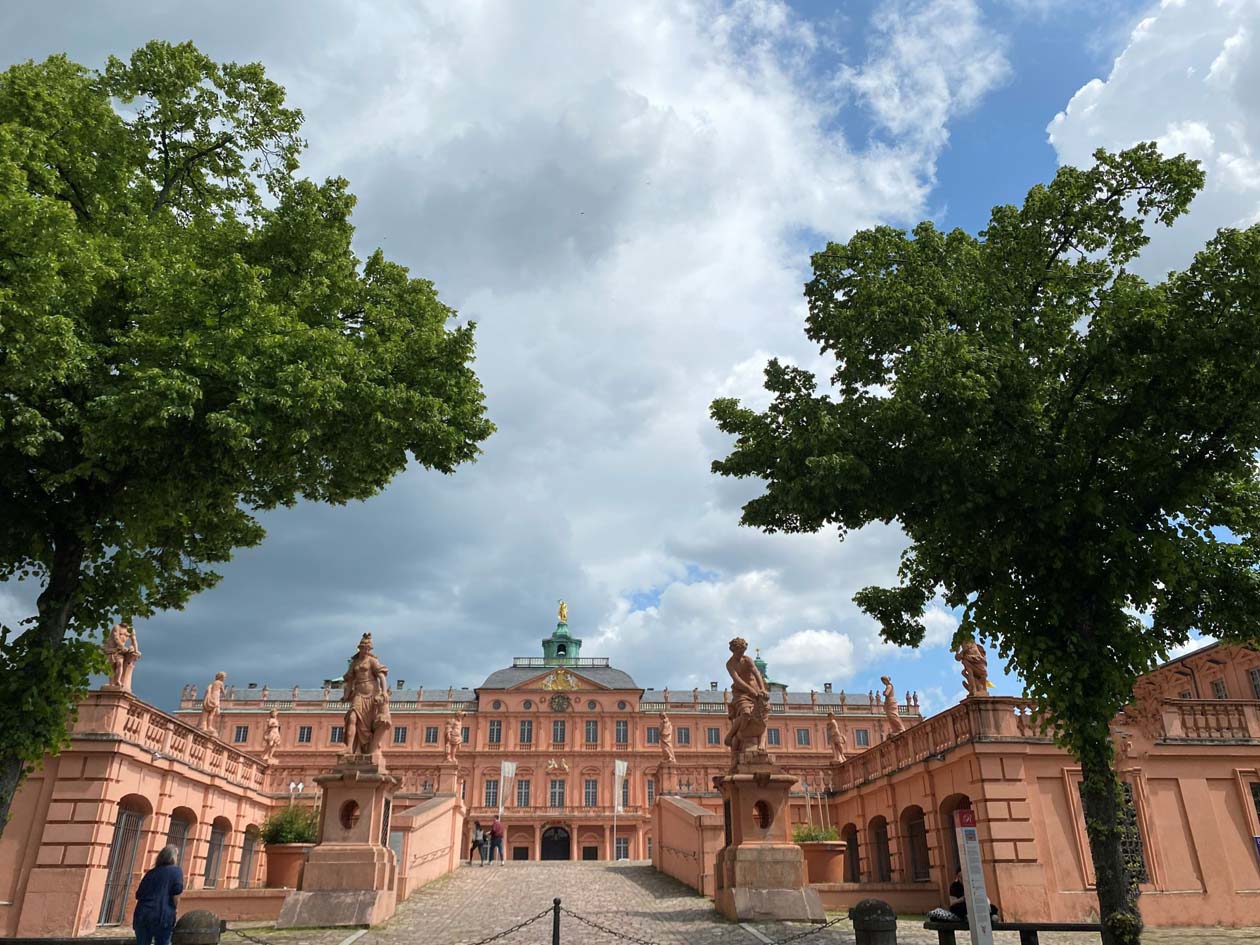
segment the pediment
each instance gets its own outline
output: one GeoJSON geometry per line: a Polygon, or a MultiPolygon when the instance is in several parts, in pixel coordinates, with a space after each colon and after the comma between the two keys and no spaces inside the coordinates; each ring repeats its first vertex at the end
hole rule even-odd
{"type": "Polygon", "coordinates": [[[561,666],[547,669],[535,676],[509,687],[509,691],[532,690],[563,693],[587,691],[609,691],[609,687],[583,676],[579,672],[567,667],[561,666]]]}

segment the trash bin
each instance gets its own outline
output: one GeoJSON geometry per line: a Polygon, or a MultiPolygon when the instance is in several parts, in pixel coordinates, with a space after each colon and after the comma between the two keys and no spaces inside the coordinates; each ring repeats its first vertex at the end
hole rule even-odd
{"type": "Polygon", "coordinates": [[[855,945],[896,945],[896,914],[889,904],[881,900],[871,898],[862,900],[850,909],[848,914],[853,926],[855,938],[855,945]]]}

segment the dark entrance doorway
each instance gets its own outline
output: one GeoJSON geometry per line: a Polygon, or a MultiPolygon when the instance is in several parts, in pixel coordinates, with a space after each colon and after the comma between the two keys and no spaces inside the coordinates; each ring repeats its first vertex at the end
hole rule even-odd
{"type": "Polygon", "coordinates": [[[550,827],[543,831],[541,842],[541,860],[567,860],[571,858],[571,839],[568,829],[561,827],[550,827]]]}

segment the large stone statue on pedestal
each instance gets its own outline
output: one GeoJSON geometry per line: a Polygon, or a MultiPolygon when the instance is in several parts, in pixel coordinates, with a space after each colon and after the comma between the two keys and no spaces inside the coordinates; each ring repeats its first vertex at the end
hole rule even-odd
{"type": "Polygon", "coordinates": [[[986,652],[975,640],[965,640],[956,653],[955,659],[963,665],[962,674],[968,697],[985,697],[989,696],[988,689],[992,687],[988,676],[986,652]]]}
{"type": "Polygon", "coordinates": [[[889,676],[883,676],[880,681],[884,683],[883,698],[883,707],[885,716],[889,729],[889,736],[905,732],[905,725],[900,715],[896,694],[889,676]]]}
{"type": "Polygon", "coordinates": [[[764,746],[766,725],[769,714],[769,688],[753,660],[747,656],[747,642],[738,637],[729,643],[732,655],[726,666],[732,680],[732,697],[728,711],[731,726],[725,742],[732,750],[732,766],[726,775],[714,780],[724,799],[726,845],[718,852],[715,869],[716,908],[729,918],[736,920],[826,921],[818,892],[807,885],[805,863],[801,848],[792,842],[788,803],[790,790],[798,779],[782,770],[764,746]]]}
{"type": "Polygon", "coordinates": [[[102,648],[110,666],[110,674],[108,686],[128,692],[132,690],[131,681],[135,663],[141,657],[134,629],[123,621],[115,624],[105,639],[102,648]]]}
{"type": "Polygon", "coordinates": [[[332,772],[314,778],[322,790],[319,842],[310,853],[298,889],[287,896],[276,924],[280,928],[376,925],[389,918],[396,909],[396,860],[388,842],[392,796],[401,781],[387,773],[381,744],[390,725],[387,669],[372,653],[371,634],[364,634],[345,675],[343,699],[351,704],[345,716],[345,753],[340,756],[332,772]]]}
{"type": "Polygon", "coordinates": [[[213,733],[217,731],[218,724],[221,714],[220,704],[226,685],[226,673],[221,671],[216,674],[213,681],[209,684],[202,704],[202,711],[198,726],[202,730],[213,733]]]}

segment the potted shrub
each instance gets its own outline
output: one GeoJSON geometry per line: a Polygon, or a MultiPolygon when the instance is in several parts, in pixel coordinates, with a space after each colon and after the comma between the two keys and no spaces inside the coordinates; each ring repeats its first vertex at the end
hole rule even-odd
{"type": "Polygon", "coordinates": [[[826,828],[811,826],[798,826],[793,832],[793,840],[802,848],[806,865],[808,883],[840,883],[844,881],[843,876],[844,856],[846,844],[839,840],[837,831],[833,828],[826,828]]]}
{"type": "Polygon", "coordinates": [[[317,808],[291,804],[274,812],[263,825],[261,832],[267,858],[266,885],[270,888],[297,888],[306,857],[318,838],[319,813],[317,808]]]}

